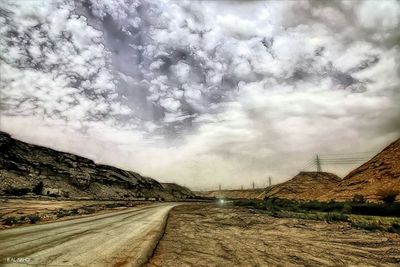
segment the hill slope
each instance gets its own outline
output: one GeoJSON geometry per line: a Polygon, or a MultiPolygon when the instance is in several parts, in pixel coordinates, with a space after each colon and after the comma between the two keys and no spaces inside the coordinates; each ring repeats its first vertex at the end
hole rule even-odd
{"type": "Polygon", "coordinates": [[[334,174],[325,172],[301,172],[290,180],[283,183],[271,186],[266,188],[264,194],[264,198],[269,198],[274,197],[287,199],[306,200],[313,200],[335,187],[339,183],[341,179],[334,174]]]}
{"type": "Polygon", "coordinates": [[[176,199],[155,180],[131,171],[127,171],[110,166],[98,164],[89,159],[72,154],[57,151],[47,148],[22,142],[15,139],[6,133],[0,131],[0,195],[22,195],[32,192],[33,188],[42,182],[44,186],[41,190],[40,194],[46,195],[61,196],[72,198],[111,199],[141,199],[146,198],[171,199],[176,199]]]}
{"type": "Polygon", "coordinates": [[[363,195],[366,199],[375,201],[379,198],[378,191],[388,189],[400,191],[400,139],[398,139],[370,160],[351,172],[339,183],[337,187],[320,197],[321,200],[328,200],[332,199],[339,200],[345,200],[353,198],[354,194],[363,195]]]}
{"type": "Polygon", "coordinates": [[[194,198],[197,196],[191,190],[183,186],[179,185],[175,183],[163,183],[161,184],[165,190],[173,196],[179,199],[187,199],[194,198]]]}

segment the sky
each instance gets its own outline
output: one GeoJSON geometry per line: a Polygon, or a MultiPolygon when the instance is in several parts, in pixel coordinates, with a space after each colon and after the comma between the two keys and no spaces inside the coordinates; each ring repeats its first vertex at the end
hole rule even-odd
{"type": "MultiPolygon", "coordinates": [[[[223,188],[251,187],[253,181],[257,187],[265,186],[270,175],[274,184],[287,180],[304,168],[317,155],[360,153],[371,156],[400,136],[400,2],[388,0],[358,1],[307,1],[107,0],[64,1],[60,0],[7,0],[0,3],[0,129],[21,140],[88,157],[97,162],[135,171],[163,182],[176,182],[196,190],[215,189],[220,183],[223,188]]],[[[343,176],[357,165],[324,165],[322,169],[343,176]]]]}

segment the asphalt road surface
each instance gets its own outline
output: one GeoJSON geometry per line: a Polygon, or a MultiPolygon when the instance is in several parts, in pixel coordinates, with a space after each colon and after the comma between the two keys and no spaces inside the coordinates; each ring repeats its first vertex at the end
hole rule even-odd
{"type": "Polygon", "coordinates": [[[46,224],[11,229],[0,231],[0,266],[15,266],[20,264],[48,266],[139,266],[145,263],[162,232],[169,210],[178,204],[164,203],[145,207],[137,208],[111,213],[46,224]]]}

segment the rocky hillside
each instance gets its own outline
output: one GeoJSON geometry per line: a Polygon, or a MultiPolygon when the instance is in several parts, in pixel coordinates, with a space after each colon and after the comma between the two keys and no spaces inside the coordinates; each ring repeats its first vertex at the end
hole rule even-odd
{"type": "Polygon", "coordinates": [[[263,194],[263,193],[265,189],[245,189],[243,190],[224,190],[208,191],[198,192],[198,195],[205,197],[225,198],[236,199],[255,199],[262,198],[263,194]]]}
{"type": "MultiPolygon", "coordinates": [[[[400,139],[398,139],[370,160],[348,174],[338,185],[338,186],[326,194],[320,197],[321,200],[328,200],[332,199],[339,200],[343,200],[352,199],[356,195],[360,195],[369,200],[375,201],[379,199],[381,194],[389,190],[400,191],[400,139]]],[[[396,199],[400,200],[399,195],[396,199]]]]}
{"type": "Polygon", "coordinates": [[[341,180],[340,178],[334,174],[325,172],[301,172],[288,181],[283,183],[267,187],[264,193],[264,198],[270,198],[274,197],[287,199],[306,200],[312,200],[316,199],[321,195],[331,190],[336,187],[341,180]]]}
{"type": "Polygon", "coordinates": [[[72,154],[57,151],[47,148],[22,142],[15,139],[6,133],[0,131],[0,195],[35,195],[60,196],[75,199],[79,198],[100,199],[158,199],[175,200],[177,194],[173,195],[155,180],[131,171],[127,171],[110,166],[98,164],[89,159],[72,154]]]}
{"type": "Polygon", "coordinates": [[[162,183],[163,188],[169,193],[176,198],[181,199],[191,199],[196,197],[196,195],[189,189],[183,186],[181,186],[175,183],[162,183]]]}

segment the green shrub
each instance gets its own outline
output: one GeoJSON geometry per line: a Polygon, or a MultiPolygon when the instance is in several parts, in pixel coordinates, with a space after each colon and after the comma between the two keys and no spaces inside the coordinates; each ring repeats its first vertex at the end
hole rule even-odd
{"type": "Polygon", "coordinates": [[[352,214],[366,215],[379,216],[390,216],[399,217],[400,215],[400,203],[393,203],[389,205],[388,204],[380,203],[353,203],[352,206],[352,214]]]}
{"type": "Polygon", "coordinates": [[[339,213],[363,215],[382,216],[389,216],[400,217],[400,203],[393,203],[389,205],[384,203],[374,203],[362,202],[358,197],[358,201],[338,202],[332,201],[328,202],[310,201],[301,201],[289,200],[274,198],[268,198],[263,201],[259,200],[239,200],[234,202],[235,205],[249,207],[259,210],[266,210],[272,212],[284,211],[303,212],[320,212],[339,213]]]}
{"type": "Polygon", "coordinates": [[[84,210],[86,214],[91,214],[95,213],[95,208],[91,207],[83,207],[84,210]]]}
{"type": "Polygon", "coordinates": [[[31,224],[35,224],[36,222],[40,221],[40,217],[36,215],[31,215],[29,216],[28,217],[29,221],[31,224]]]}
{"type": "Polygon", "coordinates": [[[67,216],[66,211],[63,209],[61,208],[57,210],[56,213],[57,218],[61,218],[67,216]]]}
{"type": "Polygon", "coordinates": [[[389,232],[396,233],[400,233],[400,224],[396,223],[392,223],[390,227],[388,229],[389,232]]]}
{"type": "Polygon", "coordinates": [[[383,202],[387,204],[391,204],[395,202],[396,198],[399,194],[399,191],[389,188],[387,189],[383,189],[379,191],[378,190],[378,195],[379,199],[383,201],[383,202]]]}
{"type": "Polygon", "coordinates": [[[70,214],[75,215],[79,214],[79,213],[78,209],[72,209],[70,212],[70,214]]]}
{"type": "Polygon", "coordinates": [[[6,195],[21,196],[28,194],[31,190],[28,188],[7,188],[9,189],[5,189],[4,192],[6,195]]]}
{"type": "Polygon", "coordinates": [[[346,214],[351,214],[352,210],[352,206],[348,203],[346,203],[343,205],[342,212],[346,214]]]}
{"type": "Polygon", "coordinates": [[[364,229],[370,231],[383,230],[385,229],[381,226],[373,223],[363,222],[352,222],[351,225],[352,227],[360,229],[364,229]]]}
{"type": "Polygon", "coordinates": [[[349,219],[348,215],[341,213],[329,213],[325,215],[325,219],[328,223],[331,222],[339,221],[348,222],[349,220],[349,219]]]}
{"type": "Polygon", "coordinates": [[[4,219],[3,218],[3,223],[6,225],[10,226],[15,224],[17,223],[17,219],[14,217],[8,217],[4,219]]]}
{"type": "Polygon", "coordinates": [[[363,195],[357,194],[355,194],[352,199],[352,202],[357,203],[365,203],[366,201],[363,195]]]}

